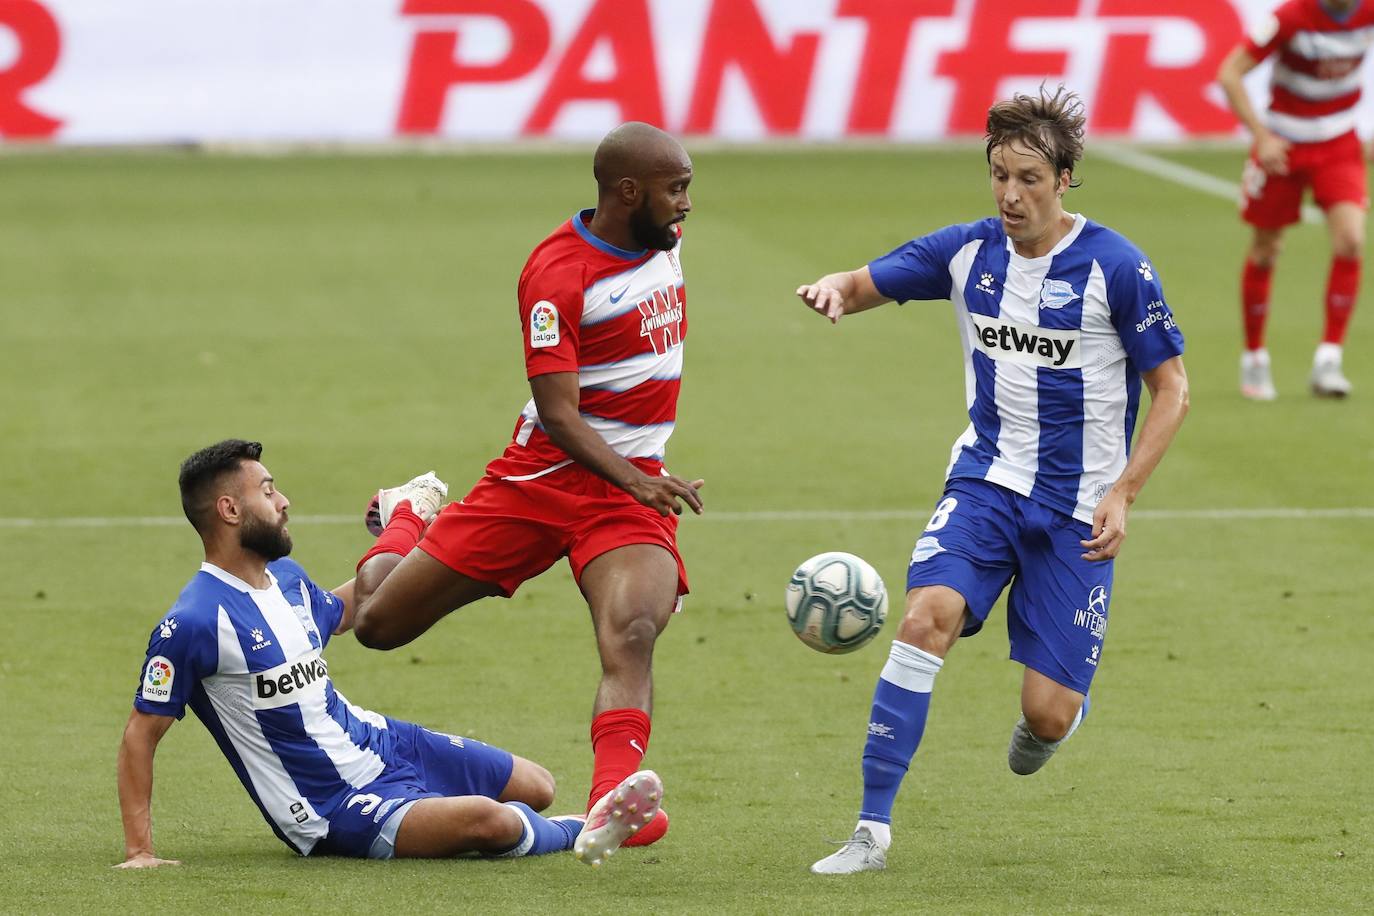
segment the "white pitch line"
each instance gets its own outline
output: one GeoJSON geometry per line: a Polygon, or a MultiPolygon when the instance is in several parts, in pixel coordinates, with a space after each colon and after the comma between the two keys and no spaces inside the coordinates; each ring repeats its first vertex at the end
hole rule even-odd
{"type": "MultiPolygon", "coordinates": [[[[1374,519],[1374,507],[1314,508],[1290,507],[1256,508],[1140,509],[1130,513],[1130,519],[1167,520],[1213,520],[1217,521],[1262,520],[1374,519]]],[[[728,522],[865,522],[923,520],[930,514],[924,510],[798,510],[709,511],[702,516],[703,521],[728,522]]],[[[114,516],[102,517],[0,518],[0,530],[73,528],[86,529],[158,527],[175,527],[187,524],[185,518],[170,516],[114,516]]],[[[301,515],[290,519],[293,525],[362,525],[359,515],[301,515]]]]}
{"type": "MultiPolygon", "coordinates": [[[[1123,166],[1191,188],[1236,202],[1240,199],[1240,188],[1238,184],[1154,155],[1138,149],[1108,144],[1094,146],[1093,154],[1123,166]]],[[[1302,218],[1305,223],[1320,224],[1325,221],[1320,208],[1305,203],[1302,208],[1302,218]]]]}

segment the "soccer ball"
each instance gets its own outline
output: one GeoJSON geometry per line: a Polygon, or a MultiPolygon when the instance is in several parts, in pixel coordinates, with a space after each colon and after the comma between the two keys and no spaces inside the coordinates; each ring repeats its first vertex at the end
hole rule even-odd
{"type": "Polygon", "coordinates": [[[882,627],[887,614],[888,598],[885,587],[877,571],[860,557],[844,552],[826,552],[808,559],[796,569],[787,587],[785,600],[787,615],[794,632],[806,645],[822,653],[837,654],[850,652],[868,643],[882,627]]]}

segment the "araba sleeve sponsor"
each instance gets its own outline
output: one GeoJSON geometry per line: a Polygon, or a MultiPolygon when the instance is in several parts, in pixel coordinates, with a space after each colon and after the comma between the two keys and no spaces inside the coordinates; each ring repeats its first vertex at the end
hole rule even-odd
{"type": "Polygon", "coordinates": [[[328,680],[328,668],[317,649],[306,655],[267,670],[251,673],[254,709],[271,709],[296,704],[309,694],[322,691],[328,680]]]}

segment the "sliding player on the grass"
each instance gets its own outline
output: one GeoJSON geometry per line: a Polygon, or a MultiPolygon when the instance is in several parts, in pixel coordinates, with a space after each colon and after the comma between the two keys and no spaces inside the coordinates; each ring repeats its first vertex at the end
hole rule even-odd
{"type": "MultiPolygon", "coordinates": [[[[689,586],[676,541],[677,516],[684,506],[701,513],[700,482],[671,476],[664,468],[664,452],[674,426],[687,326],[680,225],[690,210],[691,159],[675,138],[647,124],[627,123],[610,132],[596,149],[593,170],[598,187],[597,207],[574,214],[532,252],[520,277],[517,293],[526,373],[533,396],[516,421],[513,441],[464,498],[445,507],[426,534],[412,514],[382,512],[386,529],[358,567],[356,636],[364,645],[388,650],[413,640],[453,610],[485,597],[510,595],[565,556],[590,610],[602,669],[590,723],[594,762],[589,808],[638,766],[649,746],[653,647],[689,586]]],[[[669,828],[662,812],[626,845],[652,844],[669,828]]],[[[437,489],[438,482],[417,477],[406,492],[437,489]]]]}
{"type": "Polygon", "coordinates": [[[1317,397],[1345,398],[1353,387],[1343,372],[1343,344],[1359,292],[1368,202],[1364,149],[1355,129],[1364,78],[1362,64],[1374,26],[1374,4],[1357,0],[1287,0],[1222,62],[1217,77],[1235,114],[1250,131],[1254,144],[1243,173],[1241,217],[1253,230],[1242,273],[1241,294],[1244,340],[1240,371],[1240,394],[1254,400],[1271,400],[1277,397],[1264,332],[1270,310],[1272,278],[1285,228],[1299,220],[1305,188],[1311,187],[1317,204],[1324,212],[1332,250],[1324,299],[1325,320],[1322,338],[1315,351],[1308,386],[1317,397]],[[1271,55],[1275,58],[1267,116],[1263,120],[1255,113],[1241,79],[1271,55]]]}
{"type": "MultiPolygon", "coordinates": [[[[151,813],[154,755],[159,742],[189,705],[209,731],[274,833],[296,853],[378,858],[451,856],[472,851],[493,856],[537,855],[581,846],[583,860],[597,865],[654,812],[662,791],[656,776],[647,770],[629,777],[616,791],[630,797],[625,805],[603,818],[575,816],[547,819],[535,812],[553,803],[555,781],[542,766],[476,740],[436,732],[357,707],[336,690],[321,653],[331,636],[349,629],[353,615],[353,581],[331,591],[320,590],[288,556],[293,544],[287,526],[288,501],[260,461],[260,444],[230,439],[193,453],[181,466],[179,478],[183,510],[203,541],[206,561],[153,632],[118,757],[118,790],[125,835],[125,868],[179,864],[155,855],[151,813]],[[639,820],[628,820],[629,801],[637,804],[639,820]]],[[[419,512],[431,515],[437,505],[420,506],[419,512]]]]}
{"type": "Polygon", "coordinates": [[[993,106],[988,114],[986,155],[998,217],[937,230],[853,271],[831,274],[796,290],[809,306],[832,320],[891,301],[952,299],[964,354],[969,426],[954,444],[944,492],[910,559],[905,615],[876,687],[862,762],[864,796],[856,829],[839,851],[811,866],[817,874],[840,874],[884,868],[895,797],[923,734],[934,682],[956,640],[976,633],[1009,583],[1008,622],[1012,659],[1024,665],[1020,719],[1013,728],[1007,762],[1021,776],[1037,771],[1082,719],[1105,637],[1115,558],[1124,542],[1128,509],[1167,449],[1188,410],[1187,380],[1181,359],[1183,340],[1164,297],[1155,266],[1119,234],[1062,208],[1082,151],[1083,112],[1076,97],[1062,88],[1052,96],[1018,96],[993,106]],[[1130,445],[1142,379],[1151,392],[1151,405],[1133,454],[1130,445]]]}

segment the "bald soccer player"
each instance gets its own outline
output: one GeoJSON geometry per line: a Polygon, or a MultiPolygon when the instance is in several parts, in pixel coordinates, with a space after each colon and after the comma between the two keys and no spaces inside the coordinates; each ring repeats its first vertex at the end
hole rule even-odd
{"type": "MultiPolygon", "coordinates": [[[[677,517],[685,506],[700,515],[702,481],[671,476],[663,466],[665,447],[674,427],[687,325],[680,224],[690,211],[691,159],[676,139],[655,127],[631,122],[611,130],[595,151],[598,206],[575,213],[532,251],[518,282],[518,302],[526,370],[533,396],[517,418],[512,442],[463,500],[447,504],[426,529],[427,520],[443,503],[448,488],[431,473],[378,494],[369,525],[381,535],[357,566],[355,635],[366,646],[388,650],[408,643],[450,612],[483,597],[511,597],[519,586],[566,556],[592,617],[602,669],[590,724],[595,766],[588,803],[589,827],[610,814],[610,790],[639,767],[650,740],[653,646],[689,588],[676,540],[677,517]]],[[[661,810],[624,845],[648,845],[664,835],[669,820],[661,810]]]]}

